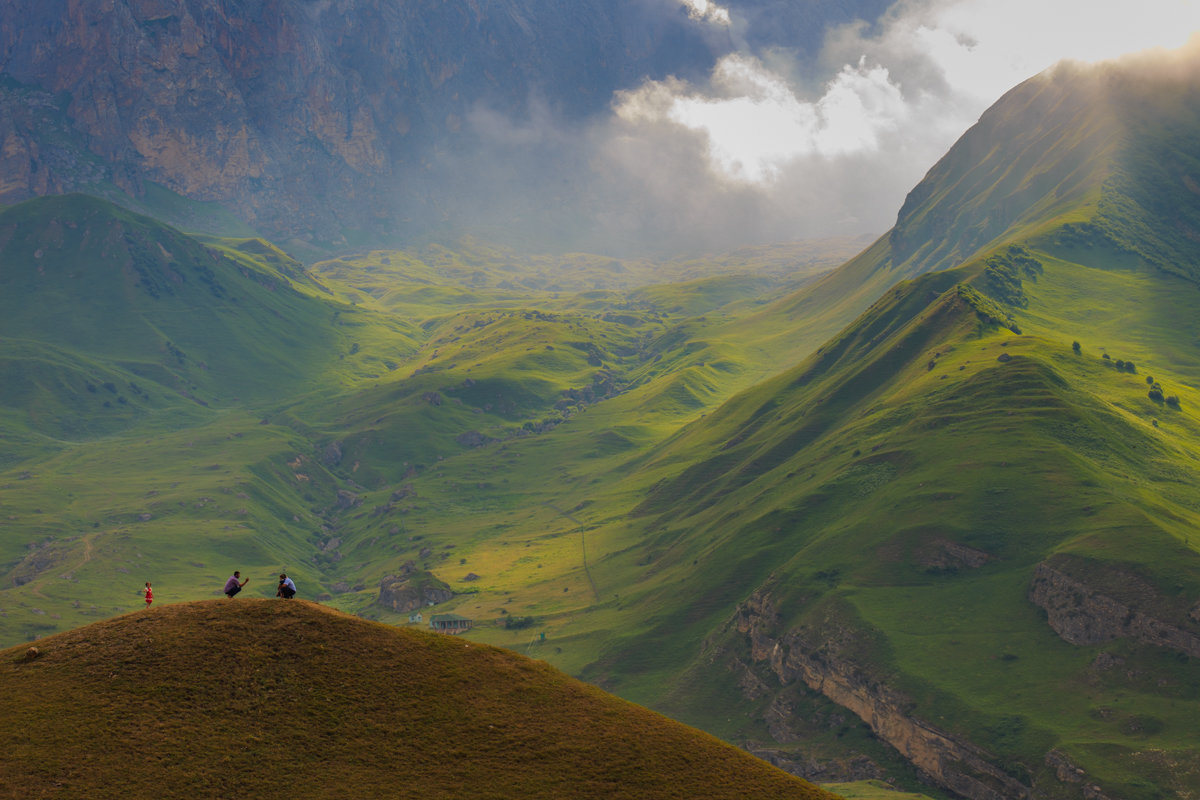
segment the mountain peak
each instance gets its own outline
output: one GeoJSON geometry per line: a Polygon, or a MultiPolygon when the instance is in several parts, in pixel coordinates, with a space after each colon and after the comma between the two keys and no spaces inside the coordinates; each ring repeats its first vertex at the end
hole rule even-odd
{"type": "Polygon", "coordinates": [[[889,236],[893,263],[902,277],[955,266],[994,243],[1066,222],[1093,224],[1094,239],[1114,248],[1130,251],[1163,268],[1180,257],[1200,230],[1199,163],[1194,157],[1197,99],[1200,95],[1200,41],[1199,37],[1177,51],[1153,51],[1094,65],[1066,61],[1012,89],[988,110],[908,195],[889,236]]]}

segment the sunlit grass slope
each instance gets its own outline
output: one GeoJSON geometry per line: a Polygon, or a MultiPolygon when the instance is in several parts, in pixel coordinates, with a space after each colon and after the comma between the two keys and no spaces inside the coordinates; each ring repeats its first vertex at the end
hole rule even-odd
{"type": "MultiPolygon", "coordinates": [[[[1043,757],[1053,748],[1065,753],[1124,798],[1189,791],[1200,763],[1194,672],[1181,654],[1122,641],[1080,649],[1058,639],[1026,597],[1034,566],[1046,559],[1135,608],[1189,631],[1197,626],[1189,611],[1200,595],[1195,475],[1200,467],[1200,438],[1194,377],[1200,370],[1197,285],[1148,264],[1101,233],[1068,225],[1034,228],[1027,248],[1003,247],[960,270],[933,274],[896,288],[802,367],[737,397],[661,451],[659,461],[687,465],[675,478],[657,483],[642,506],[656,549],[650,551],[661,592],[649,607],[665,607],[701,574],[704,602],[718,601],[689,634],[685,627],[703,607],[691,600],[688,614],[664,614],[652,648],[619,651],[584,672],[611,679],[652,652],[660,665],[647,685],[662,680],[664,641],[695,641],[707,625],[720,627],[730,607],[756,587],[769,593],[782,615],[777,631],[801,630],[813,644],[840,641],[841,655],[913,700],[913,713],[985,747],[1025,782],[1051,783],[1043,757]],[[1105,663],[1137,664],[1121,674],[1102,674],[1105,663]]],[[[696,682],[693,670],[665,706],[694,721],[710,713],[683,688],[696,682]]],[[[744,639],[731,630],[721,647],[745,647],[744,639]]]]}
{"type": "Polygon", "coordinates": [[[744,637],[726,626],[736,606],[756,589],[769,593],[781,615],[776,633],[799,630],[816,646],[828,647],[913,700],[913,714],[984,747],[1024,781],[1048,782],[1045,754],[1057,747],[1124,798],[1183,790],[1193,782],[1191,765],[1172,775],[1165,763],[1197,763],[1195,676],[1178,654],[1125,642],[1080,649],[1058,639],[1026,597],[1034,566],[1047,559],[1188,631],[1197,625],[1187,612],[1200,594],[1196,496],[1190,476],[1200,470],[1200,433],[1193,376],[1200,367],[1194,311],[1200,301],[1197,287],[1148,267],[1125,269],[1122,255],[1097,246],[1085,260],[1067,262],[1030,249],[1044,269],[1023,281],[1025,305],[1004,307],[982,293],[995,289],[984,264],[929,276],[894,290],[802,366],[737,397],[637,465],[661,477],[648,488],[620,548],[597,553],[599,542],[617,541],[595,505],[574,511],[586,536],[590,575],[602,588],[605,654],[581,673],[644,700],[674,684],[658,706],[730,736],[729,721],[700,687],[714,660],[725,670],[730,653],[749,661],[744,637]],[[1149,377],[1180,399],[1175,406],[1148,397],[1149,377]],[[1136,663],[1128,673],[1098,674],[1094,663],[1136,663]],[[1141,597],[1122,589],[1122,575],[1138,575],[1141,597]]]}
{"type": "Polygon", "coordinates": [[[709,736],[590,687],[540,662],[458,638],[397,630],[301,602],[240,599],[159,606],[35,642],[39,656],[29,659],[24,646],[0,652],[0,783],[10,795],[30,797],[191,797],[233,793],[302,795],[306,797],[673,798],[824,798],[832,796],[709,736]]]}
{"type": "Polygon", "coordinates": [[[1122,640],[1080,648],[1058,639],[1027,595],[1035,566],[1046,560],[1082,582],[1185,631],[1196,631],[1199,508],[1193,478],[1200,466],[1196,381],[1200,363],[1193,217],[1199,205],[1190,183],[1189,145],[1199,139],[1194,118],[1195,73],[1138,63],[1036,79],[994,108],[910,197],[896,230],[817,286],[776,306],[821,325],[835,319],[821,295],[966,261],[965,266],[898,285],[800,367],[744,393],[675,437],[644,464],[661,470],[640,509],[644,538],[624,562],[646,570],[622,595],[646,589],[642,609],[667,609],[652,628],[630,626],[627,648],[609,633],[610,653],[582,671],[634,695],[666,681],[679,687],[659,706],[719,730],[726,723],[691,691],[714,659],[730,668],[750,660],[745,636],[729,623],[733,607],[753,591],[765,593],[779,614],[774,633],[792,633],[906,696],[913,715],[984,747],[1013,777],[1049,792],[1057,783],[1046,754],[1063,752],[1116,797],[1184,796],[1200,781],[1195,671],[1180,652],[1122,640]]]}

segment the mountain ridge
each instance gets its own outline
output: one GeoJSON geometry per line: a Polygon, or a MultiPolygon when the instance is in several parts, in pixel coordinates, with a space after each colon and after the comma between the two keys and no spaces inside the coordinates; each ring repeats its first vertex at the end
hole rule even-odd
{"type": "MultiPolygon", "coordinates": [[[[1186,614],[1200,593],[1181,565],[1197,563],[1187,531],[1196,506],[1178,481],[1197,463],[1197,420],[1153,388],[1165,374],[1192,397],[1196,349],[1175,339],[1193,340],[1189,312],[1197,303],[1194,242],[1159,237],[1145,210],[1180,196],[1169,220],[1186,220],[1198,209],[1182,173],[1153,193],[1155,174],[1133,169],[1167,142],[1195,141],[1197,126],[1181,124],[1166,138],[1131,134],[1125,121],[1072,137],[1064,174],[1042,185],[997,152],[1024,151],[1049,131],[1072,129],[1078,108],[988,145],[1011,111],[1002,100],[911,195],[897,230],[843,268],[779,304],[797,310],[855,278],[913,271],[802,364],[738,396],[659,450],[662,463],[684,464],[650,491],[641,509],[669,547],[654,553],[661,569],[677,571],[698,554],[726,564],[757,557],[755,570],[722,570],[721,595],[769,597],[773,612],[733,630],[716,610],[697,626],[707,648],[677,680],[693,681],[703,662],[722,661],[743,687],[793,680],[843,703],[902,751],[908,746],[881,699],[898,695],[909,724],[932,725],[983,748],[992,764],[1026,788],[968,787],[947,752],[923,764],[938,783],[970,797],[1064,796],[1135,797],[1186,791],[1194,777],[1195,744],[1182,717],[1165,723],[1167,703],[1194,682],[1159,642],[1189,642],[1197,623],[1186,614]],[[1180,771],[1161,770],[1136,741],[1142,722],[1125,721],[1103,733],[1085,722],[1065,723],[1109,691],[1134,693],[1133,708],[1145,708],[1180,771]],[[986,199],[971,187],[975,169],[1011,170],[1016,203],[989,220],[986,199]],[[1029,589],[1060,562],[1071,572],[1053,591],[1029,589]],[[1100,679],[1108,664],[1129,661],[1144,672],[1100,679]],[[973,683],[942,665],[968,663],[987,678],[973,683]],[[842,692],[847,674],[877,702],[842,692]],[[1032,685],[1053,679],[1061,694],[1052,700],[1032,685]],[[927,249],[897,250],[912,229],[927,249]],[[1139,623],[1126,626],[1104,610],[1119,607],[1139,623]],[[1140,593],[1113,589],[1136,574],[1140,593]],[[1060,717],[1041,712],[1036,703],[1058,706],[1060,717]],[[957,190],[973,202],[945,202],[957,190]],[[1040,696],[1033,704],[1016,699],[1029,691],[1040,696]],[[1036,660],[1036,678],[1019,665],[1036,660]],[[1075,182],[1080,164],[1092,178],[1075,182]]],[[[1135,85],[1151,126],[1192,113],[1170,102],[1196,89],[1195,72],[1167,70],[1156,56],[1120,65],[1060,70],[1020,88],[1005,100],[1041,98],[1051,80],[1055,97],[1070,97],[1075,76],[1127,100],[1135,85]]],[[[744,689],[746,700],[788,702],[786,692],[744,689]]],[[[636,659],[637,645],[595,665],[598,676],[626,655],[636,659]]],[[[1194,44],[1175,63],[1196,63],[1194,44]]]]}

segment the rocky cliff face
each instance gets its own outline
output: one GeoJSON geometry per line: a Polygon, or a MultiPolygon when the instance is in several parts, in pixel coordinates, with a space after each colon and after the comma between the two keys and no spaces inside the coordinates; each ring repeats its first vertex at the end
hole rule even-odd
{"type": "Polygon", "coordinates": [[[775,613],[768,591],[760,591],[742,605],[736,619],[737,628],[749,638],[753,660],[767,663],[784,686],[800,681],[862,718],[880,738],[892,746],[935,783],[973,800],[1019,800],[1033,796],[1032,789],[1006,773],[995,758],[976,746],[909,715],[905,710],[909,703],[903,695],[872,678],[850,661],[840,656],[836,643],[811,641],[802,631],[791,631],[777,637],[768,633],[774,625],[775,613]]]}
{"type": "Polygon", "coordinates": [[[152,180],[193,199],[221,201],[267,234],[283,236],[310,230],[329,240],[345,229],[367,230],[392,226],[421,190],[421,165],[434,148],[452,148],[467,113],[481,104],[505,112],[523,108],[532,96],[544,96],[570,117],[605,108],[614,90],[647,75],[711,60],[707,44],[690,30],[677,10],[636,2],[523,0],[485,5],[467,0],[403,3],[374,0],[272,0],[251,4],[228,0],[13,0],[0,5],[0,68],[8,84],[23,90],[23,108],[0,123],[4,175],[0,202],[11,202],[61,188],[73,172],[47,162],[38,104],[59,104],[74,136],[132,192],[140,191],[139,180],[152,180]]]}
{"type": "Polygon", "coordinates": [[[401,613],[408,613],[423,607],[445,602],[453,597],[453,593],[447,585],[433,577],[430,573],[417,569],[413,562],[407,562],[403,567],[400,575],[385,576],[381,581],[377,603],[384,608],[401,613]]]}
{"type": "MultiPolygon", "coordinates": [[[[1200,656],[1200,636],[1177,625],[1166,622],[1103,593],[1047,563],[1042,563],[1036,568],[1029,592],[1029,600],[1046,610],[1049,624],[1062,639],[1076,645],[1096,645],[1121,637],[1133,639],[1143,643],[1171,649],[1195,658],[1200,656]]],[[[1140,580],[1130,574],[1123,580],[1128,586],[1136,586],[1140,580]]],[[[1143,587],[1142,594],[1153,593],[1149,587],[1143,587]]]]}
{"type": "MultiPolygon", "coordinates": [[[[590,120],[610,116],[614,93],[652,79],[706,80],[716,59],[736,49],[729,29],[690,20],[684,3],[673,0],[404,0],[8,0],[0,5],[0,111],[6,90],[23,93],[19,112],[0,116],[0,203],[105,183],[138,198],[151,181],[194,200],[218,202],[271,239],[306,238],[337,244],[342,235],[378,240],[456,222],[460,214],[498,215],[507,222],[565,205],[589,209],[587,188],[569,186],[564,174],[586,182],[593,155],[584,144],[590,120]],[[41,106],[47,99],[65,124],[57,133],[44,123],[41,106]]],[[[729,0],[739,20],[738,36],[756,48],[785,47],[791,52],[816,52],[828,26],[878,18],[891,0],[841,0],[819,3],[782,3],[775,0],[729,0]]],[[[540,232],[549,226],[541,219],[529,224],[540,232]]]]}
{"type": "MultiPolygon", "coordinates": [[[[910,699],[856,664],[851,654],[857,632],[835,627],[820,631],[798,628],[782,631],[770,591],[762,588],[740,606],[732,624],[749,642],[752,661],[768,666],[782,688],[768,686],[748,668],[736,670],[743,693],[751,699],[774,695],[766,716],[768,728],[779,743],[790,741],[787,692],[798,685],[818,692],[863,720],[880,739],[893,747],[933,783],[969,800],[1036,800],[1040,798],[1081,798],[1085,800],[1114,800],[1059,749],[1047,752],[1032,786],[1006,771],[1002,760],[977,745],[914,716],[910,699]]],[[[752,744],[747,749],[788,771],[825,780],[850,780],[885,777],[878,767],[863,758],[839,766],[792,761],[768,747],[752,744]]],[[[1095,596],[1095,592],[1042,564],[1031,595],[1054,598],[1095,596]]],[[[1105,610],[1104,631],[1117,623],[1106,615],[1110,606],[1100,603],[1105,610]]],[[[1096,623],[1082,627],[1095,632],[1096,623]]]]}
{"type": "Polygon", "coordinates": [[[48,91],[0,82],[0,202],[50,194],[62,194],[91,189],[105,183],[133,188],[136,182],[127,171],[114,167],[88,151],[86,136],[76,129],[57,98],[48,91]]]}

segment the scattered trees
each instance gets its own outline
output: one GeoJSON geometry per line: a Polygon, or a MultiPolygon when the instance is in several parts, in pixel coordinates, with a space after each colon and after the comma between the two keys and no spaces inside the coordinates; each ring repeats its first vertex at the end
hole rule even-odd
{"type": "MultiPolygon", "coordinates": [[[[1111,356],[1107,353],[1103,353],[1101,357],[1105,362],[1114,367],[1119,371],[1128,372],[1132,374],[1137,374],[1137,369],[1135,363],[1129,360],[1119,359],[1113,360],[1111,356]]],[[[1079,353],[1078,348],[1074,352],[1079,353]]]]}
{"type": "Polygon", "coordinates": [[[1169,406],[1178,410],[1180,407],[1180,398],[1176,395],[1165,395],[1162,387],[1159,383],[1154,383],[1148,392],[1148,397],[1152,400],[1160,403],[1164,402],[1169,406]]]}

